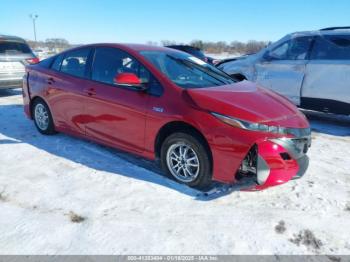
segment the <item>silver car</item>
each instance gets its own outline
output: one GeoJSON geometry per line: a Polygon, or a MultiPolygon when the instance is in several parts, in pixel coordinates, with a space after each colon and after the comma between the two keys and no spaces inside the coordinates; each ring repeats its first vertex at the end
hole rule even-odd
{"type": "Polygon", "coordinates": [[[290,34],[286,36],[257,53],[240,60],[224,63],[218,67],[230,75],[239,79],[254,81],[263,86],[277,92],[286,97],[298,106],[308,109],[327,112],[350,115],[350,27],[336,27],[322,29],[318,31],[301,32],[290,34]]]}
{"type": "Polygon", "coordinates": [[[39,62],[38,58],[34,55],[32,51],[26,42],[22,39],[18,37],[10,36],[0,35],[0,89],[17,88],[22,86],[22,80],[25,73],[25,65],[39,62]]]}

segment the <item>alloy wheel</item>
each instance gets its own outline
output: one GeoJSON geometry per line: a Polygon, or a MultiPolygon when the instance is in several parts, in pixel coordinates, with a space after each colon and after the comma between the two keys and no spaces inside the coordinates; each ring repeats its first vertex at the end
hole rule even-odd
{"type": "Polygon", "coordinates": [[[39,129],[43,130],[44,131],[48,128],[49,124],[49,116],[48,112],[46,108],[43,104],[39,103],[35,106],[34,113],[34,115],[35,121],[39,129]]]}
{"type": "Polygon", "coordinates": [[[194,181],[197,177],[199,173],[200,169],[200,164],[199,159],[196,152],[190,145],[180,142],[174,144],[170,146],[167,152],[166,158],[168,167],[172,175],[177,179],[183,182],[188,183],[194,181]]]}

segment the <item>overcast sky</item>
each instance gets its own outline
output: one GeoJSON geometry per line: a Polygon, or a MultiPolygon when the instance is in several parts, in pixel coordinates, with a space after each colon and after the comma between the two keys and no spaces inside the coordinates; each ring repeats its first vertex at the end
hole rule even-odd
{"type": "Polygon", "coordinates": [[[39,15],[37,22],[37,35],[39,40],[44,40],[48,38],[64,38],[75,44],[81,44],[97,42],[126,42],[145,43],[149,41],[174,40],[185,43],[195,39],[199,39],[207,41],[246,41],[251,39],[260,40],[276,40],[288,33],[296,31],[312,30],[330,26],[343,26],[350,25],[350,1],[346,0],[289,0],[259,0],[139,0],[1,0],[0,33],[15,35],[28,39],[34,39],[32,23],[28,15],[34,13],[39,15]]]}

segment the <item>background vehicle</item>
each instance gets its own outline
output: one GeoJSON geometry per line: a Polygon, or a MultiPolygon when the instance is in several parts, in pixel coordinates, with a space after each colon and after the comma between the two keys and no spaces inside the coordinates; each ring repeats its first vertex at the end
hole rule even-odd
{"type": "Polygon", "coordinates": [[[303,108],[321,111],[344,114],[350,115],[350,27],[336,27],[332,28],[326,28],[318,31],[302,32],[290,34],[256,54],[240,60],[222,64],[218,67],[230,75],[243,80],[245,79],[254,81],[263,86],[271,89],[285,96],[295,104],[303,108]]]}
{"type": "Polygon", "coordinates": [[[25,73],[25,65],[39,62],[39,59],[35,56],[30,48],[26,42],[22,39],[14,36],[10,36],[0,35],[0,89],[13,88],[17,88],[22,86],[22,79],[25,73]]]}
{"type": "Polygon", "coordinates": [[[161,165],[168,175],[180,182],[198,188],[205,188],[213,180],[232,184],[242,177],[251,177],[254,182],[253,189],[260,189],[284,183],[293,178],[302,176],[308,165],[307,151],[310,144],[310,128],[306,119],[293,104],[276,94],[248,82],[235,84],[234,80],[221,71],[197,58],[188,54],[167,48],[140,45],[98,44],[72,49],[27,68],[28,73],[23,85],[24,93],[24,109],[27,115],[32,118],[39,131],[44,134],[52,134],[59,131],[83,137],[151,159],[160,159],[161,165]]]}
{"type": "Polygon", "coordinates": [[[191,46],[187,45],[171,45],[165,47],[170,48],[182,51],[190,54],[210,64],[213,64],[214,60],[214,59],[205,55],[202,50],[196,47],[191,46]]]}
{"type": "Polygon", "coordinates": [[[233,62],[231,61],[236,61],[242,59],[244,59],[253,54],[245,54],[245,55],[234,57],[222,59],[221,60],[219,59],[214,60],[214,65],[219,68],[221,66],[226,63],[233,62]]]}

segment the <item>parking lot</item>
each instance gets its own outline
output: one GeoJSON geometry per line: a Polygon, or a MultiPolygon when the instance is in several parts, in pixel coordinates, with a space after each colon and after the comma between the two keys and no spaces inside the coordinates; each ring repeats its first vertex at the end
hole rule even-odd
{"type": "Polygon", "coordinates": [[[244,192],[233,189],[231,193],[209,196],[165,178],[154,164],[125,153],[66,135],[43,136],[38,133],[33,123],[23,115],[21,90],[0,90],[0,244],[2,254],[91,254],[129,254],[133,253],[144,254],[253,254],[350,254],[350,118],[307,112],[313,130],[309,169],[303,178],[277,187],[258,192],[244,192]]]}

